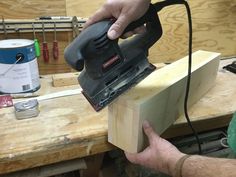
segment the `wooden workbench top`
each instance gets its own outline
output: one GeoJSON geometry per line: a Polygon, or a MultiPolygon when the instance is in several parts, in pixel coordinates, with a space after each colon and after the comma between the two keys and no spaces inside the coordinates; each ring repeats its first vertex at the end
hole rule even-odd
{"type": "MultiPolygon", "coordinates": [[[[0,174],[33,167],[40,166],[70,159],[82,157],[107,151],[114,147],[107,142],[107,108],[98,113],[93,110],[90,105],[85,99],[81,93],[77,95],[57,98],[40,102],[40,113],[38,117],[24,120],[16,120],[13,108],[5,108],[0,110],[0,174]]],[[[190,114],[195,126],[199,130],[203,130],[221,127],[228,124],[233,112],[236,111],[236,75],[228,72],[219,71],[215,87],[210,90],[201,100],[190,109],[190,114]]],[[[44,94],[69,89],[74,89],[79,86],[56,87],[52,87],[52,81],[51,76],[43,76],[41,80],[42,87],[38,93],[44,94]]],[[[189,132],[189,130],[183,117],[182,117],[163,135],[166,137],[171,137],[189,132]]]]}
{"type": "MultiPolygon", "coordinates": [[[[39,102],[40,106],[40,113],[38,117],[24,120],[16,120],[13,107],[0,110],[0,174],[6,172],[18,170],[25,168],[29,168],[42,165],[61,161],[78,157],[82,157],[109,150],[113,147],[107,143],[107,113],[106,109],[98,113],[93,110],[88,102],[84,98],[82,94],[70,96],[46,100],[39,102]]],[[[52,81],[51,76],[44,76],[41,80],[41,87],[39,94],[47,94],[51,92],[55,92],[67,89],[74,89],[79,87],[77,86],[61,87],[52,87],[52,81]]]]}

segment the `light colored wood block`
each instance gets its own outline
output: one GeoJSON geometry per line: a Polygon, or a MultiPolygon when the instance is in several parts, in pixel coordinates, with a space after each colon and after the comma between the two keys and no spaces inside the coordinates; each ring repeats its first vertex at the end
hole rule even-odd
{"type": "Polygon", "coordinates": [[[71,85],[78,85],[78,75],[80,74],[76,73],[64,73],[62,74],[56,74],[52,75],[52,83],[54,87],[70,86],[71,85]]]}
{"type": "MultiPolygon", "coordinates": [[[[144,138],[142,130],[142,122],[147,119],[152,125],[156,131],[160,134],[170,126],[183,112],[183,105],[185,93],[187,73],[188,63],[188,57],[185,57],[177,61],[160,69],[155,71],[133,88],[119,97],[115,102],[108,107],[108,141],[114,145],[128,152],[138,152],[144,148],[144,138]]],[[[214,84],[216,77],[219,64],[219,58],[220,54],[218,53],[203,51],[198,51],[192,54],[192,72],[191,87],[189,99],[189,105],[191,105],[201,98],[214,84]]]]}

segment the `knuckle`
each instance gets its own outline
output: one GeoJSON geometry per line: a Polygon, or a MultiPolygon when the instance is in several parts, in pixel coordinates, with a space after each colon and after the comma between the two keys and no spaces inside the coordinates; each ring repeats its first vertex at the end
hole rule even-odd
{"type": "Polygon", "coordinates": [[[120,21],[118,21],[114,23],[112,27],[114,29],[117,31],[120,31],[122,29],[123,25],[120,21]]]}
{"type": "Polygon", "coordinates": [[[88,18],[87,23],[88,24],[94,23],[93,22],[93,16],[92,16],[88,18]]]}
{"type": "Polygon", "coordinates": [[[103,6],[103,8],[107,9],[111,9],[109,8],[113,7],[114,3],[112,1],[108,0],[103,6]]]}

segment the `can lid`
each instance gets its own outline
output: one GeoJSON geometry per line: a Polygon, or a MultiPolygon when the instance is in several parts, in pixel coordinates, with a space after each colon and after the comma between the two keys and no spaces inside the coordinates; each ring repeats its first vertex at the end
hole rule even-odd
{"type": "Polygon", "coordinates": [[[0,40],[0,48],[4,49],[15,48],[23,47],[28,46],[34,44],[34,41],[33,40],[23,39],[8,39],[6,40],[0,40]]]}
{"type": "Polygon", "coordinates": [[[16,103],[15,105],[14,103],[14,106],[17,112],[18,111],[24,111],[28,110],[33,109],[38,106],[38,102],[37,99],[32,99],[34,100],[25,101],[16,103]]]}

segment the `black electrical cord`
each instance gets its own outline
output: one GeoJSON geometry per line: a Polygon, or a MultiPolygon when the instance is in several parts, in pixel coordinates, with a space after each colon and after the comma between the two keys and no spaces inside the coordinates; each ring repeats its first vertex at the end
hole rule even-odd
{"type": "Polygon", "coordinates": [[[192,60],[192,21],[190,8],[188,3],[186,2],[188,1],[184,1],[183,5],[184,4],[186,8],[188,18],[189,30],[189,47],[188,51],[189,55],[188,64],[188,74],[187,78],[186,89],[184,101],[184,112],[187,122],[193,133],[196,139],[198,145],[199,153],[200,154],[202,154],[201,142],[200,142],[198,134],[195,129],[194,129],[189,117],[188,112],[188,100],[190,87],[191,79],[192,60]]]}
{"type": "Polygon", "coordinates": [[[192,24],[191,11],[188,2],[185,0],[164,0],[166,1],[162,1],[155,4],[154,5],[157,11],[157,12],[161,10],[163,8],[170,5],[184,4],[186,8],[188,18],[189,32],[189,39],[188,58],[188,73],[187,78],[185,95],[184,102],[184,114],[188,124],[192,131],[196,139],[198,145],[199,153],[200,154],[202,154],[201,142],[200,142],[198,134],[194,128],[190,120],[188,113],[188,102],[189,94],[191,79],[192,61],[192,24]]]}

